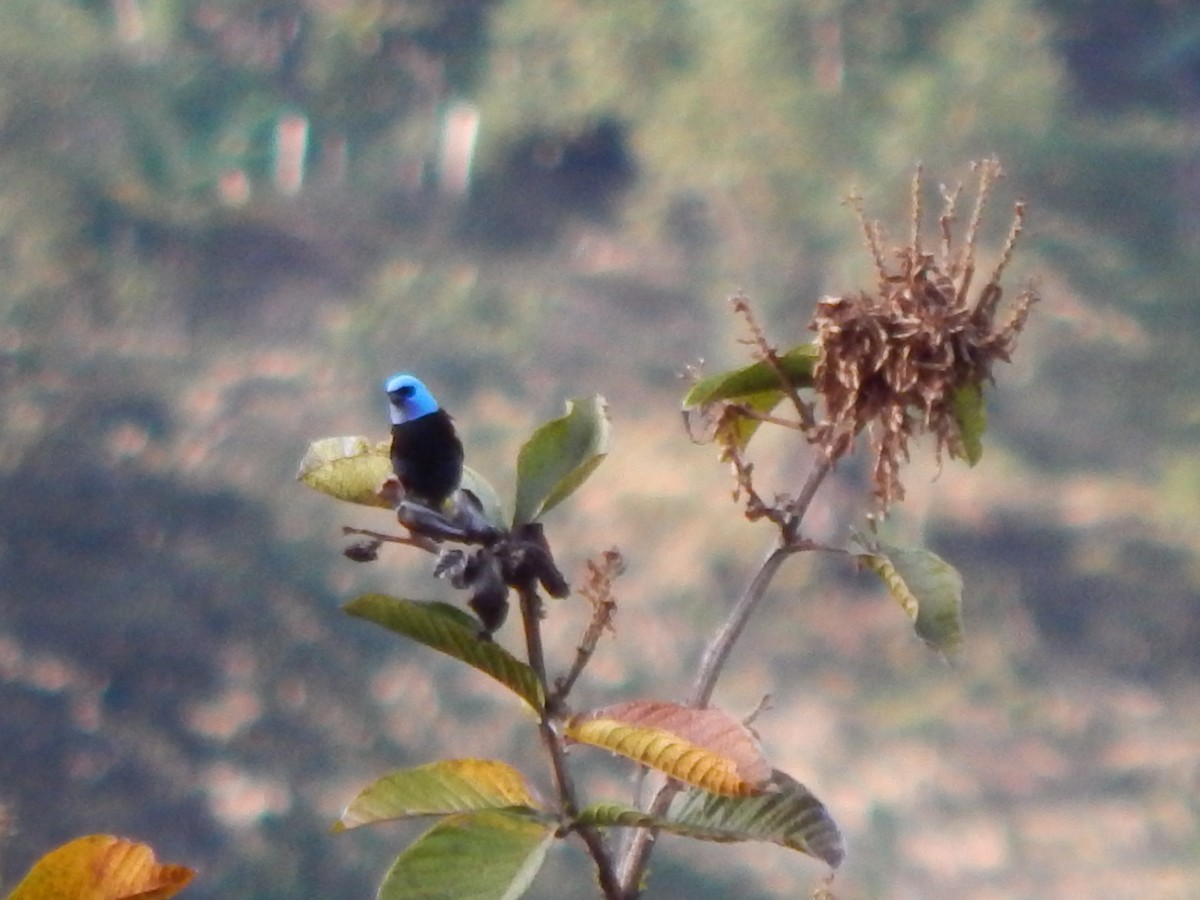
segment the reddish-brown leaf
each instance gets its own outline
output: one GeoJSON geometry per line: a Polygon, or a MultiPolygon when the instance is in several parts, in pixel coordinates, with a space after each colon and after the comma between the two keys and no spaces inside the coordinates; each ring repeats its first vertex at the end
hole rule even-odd
{"type": "Polygon", "coordinates": [[[672,777],[712,792],[732,796],[745,796],[758,793],[770,779],[772,770],[752,732],[741,722],[719,709],[696,709],[661,701],[633,701],[607,707],[574,717],[568,724],[567,734],[576,741],[602,747],[664,772],[672,777]]]}

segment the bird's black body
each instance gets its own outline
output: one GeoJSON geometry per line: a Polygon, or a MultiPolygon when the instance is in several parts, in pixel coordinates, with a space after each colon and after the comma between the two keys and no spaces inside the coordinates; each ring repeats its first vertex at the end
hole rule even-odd
{"type": "Polygon", "coordinates": [[[458,487],[461,480],[464,452],[450,416],[442,408],[432,412],[392,426],[391,458],[394,472],[408,496],[434,509],[439,509],[458,487]]]}

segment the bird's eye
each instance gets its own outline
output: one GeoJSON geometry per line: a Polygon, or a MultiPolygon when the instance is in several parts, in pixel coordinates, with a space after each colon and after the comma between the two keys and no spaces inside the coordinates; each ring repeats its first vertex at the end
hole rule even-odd
{"type": "Polygon", "coordinates": [[[412,385],[404,385],[395,392],[403,398],[411,398],[415,392],[415,387],[412,385]]]}

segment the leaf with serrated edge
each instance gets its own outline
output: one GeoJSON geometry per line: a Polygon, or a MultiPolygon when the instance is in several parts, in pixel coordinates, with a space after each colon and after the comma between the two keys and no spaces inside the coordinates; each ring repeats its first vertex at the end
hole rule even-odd
{"type": "Polygon", "coordinates": [[[380,778],[366,788],[351,802],[335,825],[336,832],[367,824],[420,815],[449,814],[477,810],[516,807],[532,809],[538,806],[522,774],[507,764],[496,760],[472,759],[441,760],[441,761],[393,772],[380,778]]]}
{"type": "Polygon", "coordinates": [[[982,387],[979,382],[958,386],[951,395],[952,414],[958,426],[966,462],[973,467],[981,459],[983,451],[982,439],[986,430],[987,416],[982,387]]]}
{"type": "Polygon", "coordinates": [[[450,816],[438,822],[399,856],[385,877],[377,896],[381,900],[513,900],[525,892],[542,866],[548,846],[555,836],[555,826],[513,812],[483,811],[450,816]]]}
{"type": "Polygon", "coordinates": [[[756,793],[770,776],[771,769],[753,735],[746,726],[719,709],[696,709],[658,701],[636,701],[608,707],[573,717],[567,724],[566,733],[572,740],[604,748],[661,771],[677,779],[720,794],[740,796],[756,793]]]}
{"type": "Polygon", "coordinates": [[[516,502],[513,523],[515,527],[533,521],[560,503],[583,483],[607,455],[611,429],[605,400],[599,395],[567,402],[567,415],[541,425],[522,447],[518,453],[516,502]]]}
{"type": "Polygon", "coordinates": [[[855,558],[882,578],[889,591],[913,621],[915,632],[930,646],[951,659],[960,649],[963,642],[962,599],[963,583],[960,573],[950,564],[932,552],[919,548],[905,548],[879,543],[855,558]]]}
{"type": "Polygon", "coordinates": [[[480,625],[473,617],[448,604],[431,601],[416,601],[375,594],[367,594],[347,603],[343,609],[349,614],[375,623],[464,662],[493,678],[520,696],[534,709],[540,708],[543,701],[542,690],[536,675],[531,668],[494,642],[480,640],[478,636],[480,625]]]}
{"type": "MultiPolygon", "coordinates": [[[[782,394],[782,386],[776,370],[763,360],[738,369],[714,374],[703,379],[691,387],[683,401],[683,409],[690,409],[725,400],[738,400],[767,392],[778,391],[782,394]]],[[[795,389],[811,388],[813,371],[818,352],[814,344],[806,342],[778,356],[779,367],[795,389]]]]}
{"type": "Polygon", "coordinates": [[[181,891],[194,877],[195,871],[184,866],[157,864],[153,850],[147,845],[110,835],[94,834],[75,839],[45,854],[8,896],[8,900],[60,900],[65,897],[80,900],[166,900],[181,891]]]}

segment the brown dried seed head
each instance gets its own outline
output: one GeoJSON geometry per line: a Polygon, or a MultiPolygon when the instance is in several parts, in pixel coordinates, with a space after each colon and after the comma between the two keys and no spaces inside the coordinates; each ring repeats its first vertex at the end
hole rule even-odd
{"type": "Polygon", "coordinates": [[[922,251],[920,229],[920,169],[913,182],[913,227],[909,245],[895,251],[896,268],[887,267],[881,245],[882,227],[866,219],[860,199],[851,199],[880,277],[876,292],[822,298],[811,324],[820,353],[814,371],[814,387],[821,400],[825,416],[812,432],[812,440],[834,458],[848,451],[860,430],[870,434],[875,492],[881,511],[904,496],[898,470],[908,458],[908,439],[923,430],[935,434],[937,455],[962,456],[963,442],[951,399],[960,387],[990,380],[993,362],[1008,360],[1037,296],[1031,288],[1019,293],[1007,321],[998,327],[994,319],[1002,296],[999,280],[1009,262],[1024,221],[1024,204],[1019,204],[999,262],[973,302],[968,296],[975,265],[976,242],[987,197],[1000,172],[998,163],[991,159],[977,166],[978,188],[963,248],[955,254],[953,228],[959,191],[943,191],[940,257],[922,251]]]}

